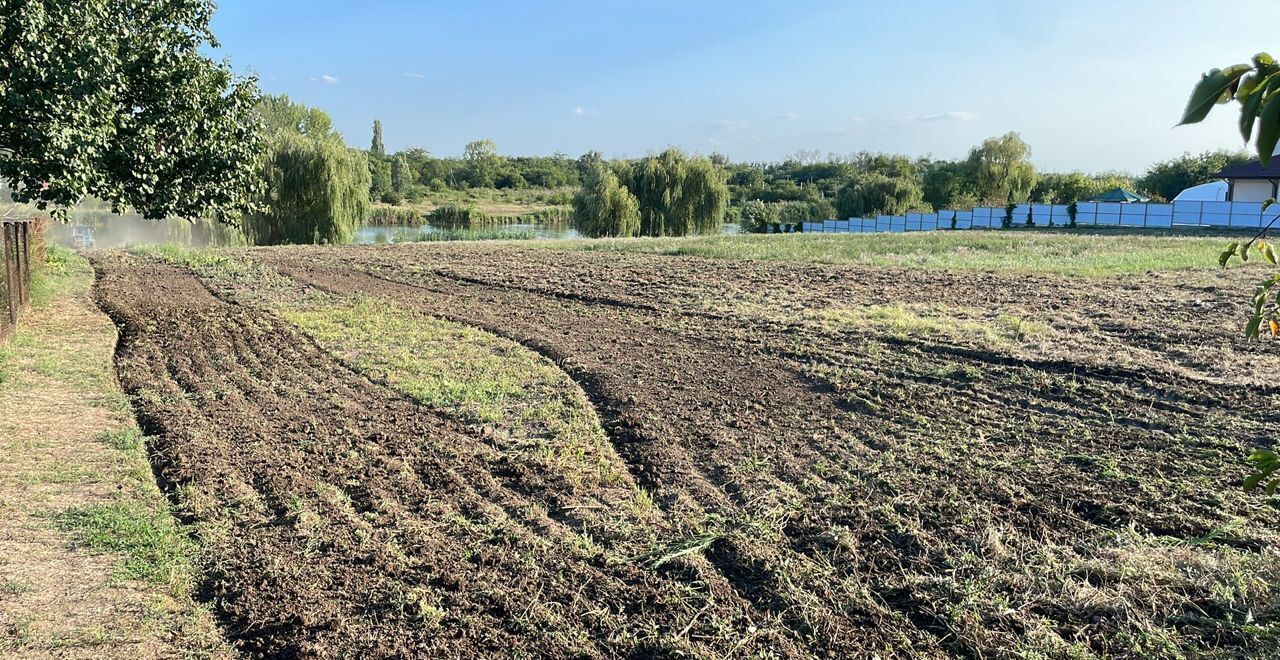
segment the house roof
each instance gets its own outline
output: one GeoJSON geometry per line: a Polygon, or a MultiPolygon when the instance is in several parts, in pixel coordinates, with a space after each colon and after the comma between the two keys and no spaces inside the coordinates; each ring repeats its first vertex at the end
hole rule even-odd
{"type": "Polygon", "coordinates": [[[1244,164],[1228,167],[1216,174],[1215,178],[1234,179],[1280,179],[1280,157],[1272,157],[1268,167],[1263,168],[1259,161],[1253,161],[1244,164]]]}
{"type": "Polygon", "coordinates": [[[1149,198],[1125,189],[1118,187],[1102,193],[1091,198],[1091,201],[1108,202],[1148,202],[1149,198]]]}

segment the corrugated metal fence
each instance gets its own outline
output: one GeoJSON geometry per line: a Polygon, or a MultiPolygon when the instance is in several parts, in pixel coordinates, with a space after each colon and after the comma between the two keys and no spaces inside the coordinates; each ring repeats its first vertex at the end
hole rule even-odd
{"type": "Polygon", "coordinates": [[[0,339],[7,338],[14,328],[22,311],[30,304],[32,271],[44,262],[44,237],[45,221],[41,219],[14,219],[0,218],[0,227],[3,233],[4,274],[0,284],[0,298],[4,305],[0,312],[0,339]]]}
{"type": "MultiPolygon", "coordinates": [[[[1076,224],[1082,226],[1144,227],[1150,228],[1204,227],[1260,229],[1280,216],[1280,205],[1274,205],[1264,211],[1262,202],[1221,202],[1179,201],[1171,204],[1133,204],[1086,202],[1077,203],[1076,224]]],[[[803,232],[852,233],[931,231],[939,229],[951,229],[954,216],[956,229],[984,228],[1001,228],[1006,214],[1005,208],[978,208],[967,211],[947,210],[931,214],[913,213],[902,216],[880,216],[873,218],[851,218],[847,220],[829,220],[803,223],[803,232]]],[[[1019,204],[1012,212],[1012,226],[1027,226],[1028,216],[1036,226],[1062,226],[1071,223],[1067,205],[1019,204]]]]}

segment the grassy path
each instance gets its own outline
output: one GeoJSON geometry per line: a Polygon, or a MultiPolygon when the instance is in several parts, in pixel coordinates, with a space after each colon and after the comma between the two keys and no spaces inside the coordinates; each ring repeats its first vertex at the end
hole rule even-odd
{"type": "Polygon", "coordinates": [[[111,370],[116,329],[88,297],[93,273],[82,257],[55,250],[38,288],[36,303],[9,342],[0,347],[0,657],[227,657],[208,613],[191,602],[191,544],[178,528],[152,478],[142,439],[111,370]]]}

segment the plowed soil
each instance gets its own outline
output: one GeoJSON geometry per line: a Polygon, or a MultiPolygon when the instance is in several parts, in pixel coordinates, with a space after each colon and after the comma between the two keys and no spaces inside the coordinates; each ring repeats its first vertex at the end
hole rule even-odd
{"type": "Polygon", "coordinates": [[[626,478],[607,492],[590,492],[502,456],[493,440],[342,365],[260,303],[232,304],[252,282],[204,282],[185,270],[125,255],[99,259],[99,302],[122,328],[117,368],[153,441],[158,477],[190,505],[214,560],[208,587],[231,636],[250,654],[276,656],[800,657],[1251,656],[1273,648],[1278,599],[1265,582],[1277,578],[1273,503],[1238,492],[1247,449],[1267,444],[1278,417],[1276,391],[1263,384],[1277,352],[1237,339],[1241,281],[1185,274],[1098,281],[731,262],[471,246],[246,250],[232,256],[308,291],[377,298],[507,337],[553,360],[582,387],[599,414],[626,478]],[[924,302],[942,319],[927,332],[904,333],[859,311],[924,302]],[[1011,315],[1046,326],[1038,337],[983,335],[978,329],[1008,326],[1011,315]],[[653,510],[621,506],[619,493],[652,492],[653,510]],[[649,558],[696,545],[696,550],[655,567],[649,558]]]}

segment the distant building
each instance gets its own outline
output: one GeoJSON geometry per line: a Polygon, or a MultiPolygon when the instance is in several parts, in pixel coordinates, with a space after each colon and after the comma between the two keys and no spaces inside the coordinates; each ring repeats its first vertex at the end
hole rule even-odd
{"type": "Polygon", "coordinates": [[[1214,181],[1209,183],[1198,185],[1184,190],[1174,197],[1173,201],[1213,201],[1217,202],[1226,201],[1230,188],[1229,184],[1225,181],[1214,181]]]}
{"type": "Polygon", "coordinates": [[[1228,185],[1227,201],[1242,202],[1261,202],[1274,198],[1280,198],[1280,158],[1272,158],[1268,167],[1264,168],[1259,161],[1255,161],[1227,168],[1218,173],[1215,177],[1225,179],[1228,185]]]}

